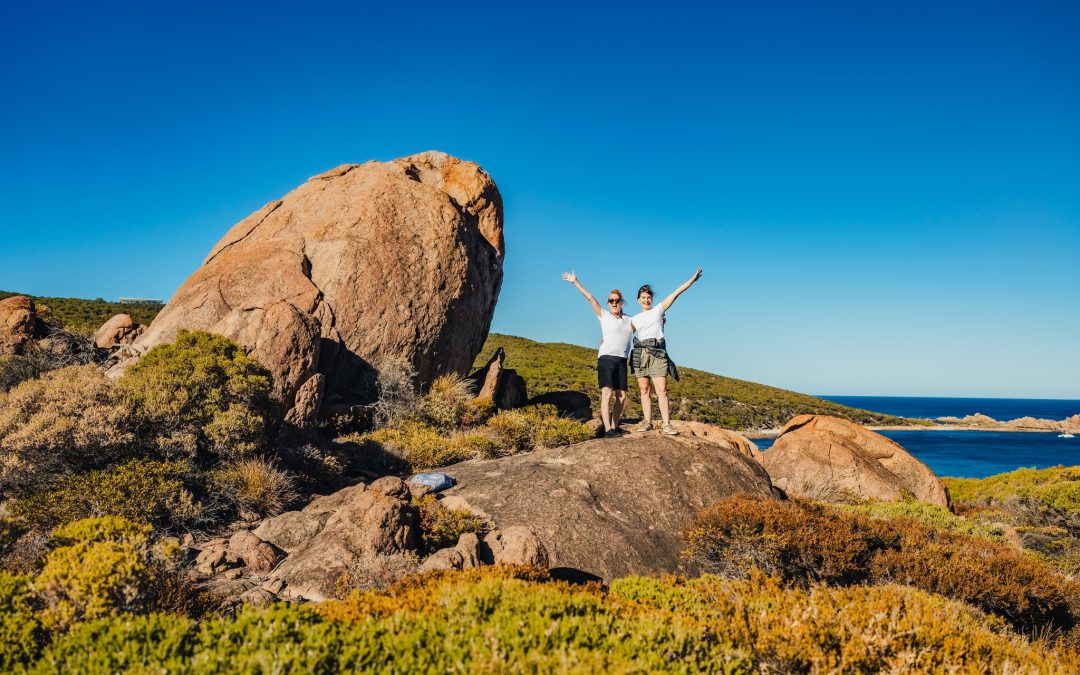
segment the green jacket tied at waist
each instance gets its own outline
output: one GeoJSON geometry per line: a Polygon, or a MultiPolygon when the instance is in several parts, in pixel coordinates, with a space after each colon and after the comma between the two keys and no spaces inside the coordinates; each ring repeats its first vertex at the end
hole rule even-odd
{"type": "Polygon", "coordinates": [[[666,342],[663,338],[659,339],[652,339],[640,340],[634,337],[630,363],[631,374],[635,374],[640,368],[642,354],[647,352],[654,357],[666,359],[668,366],[668,370],[667,374],[675,380],[679,381],[679,376],[677,368],[674,362],[667,353],[666,348],[666,342]]]}

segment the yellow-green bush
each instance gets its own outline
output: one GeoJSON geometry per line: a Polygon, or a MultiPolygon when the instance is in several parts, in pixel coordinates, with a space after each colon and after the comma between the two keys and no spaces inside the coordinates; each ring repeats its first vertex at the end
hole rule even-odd
{"type": "Polygon", "coordinates": [[[532,449],[536,447],[555,447],[585,441],[593,435],[587,426],[575,420],[562,417],[553,405],[542,404],[500,412],[489,420],[487,426],[506,451],[513,453],[532,449]]]}
{"type": "Polygon", "coordinates": [[[473,398],[469,382],[456,373],[437,377],[432,383],[429,389],[420,400],[419,410],[423,421],[432,426],[447,430],[458,429],[464,427],[464,419],[470,402],[473,398]]]}
{"type": "Polygon", "coordinates": [[[46,373],[40,378],[25,381],[0,396],[0,491],[10,495],[27,495],[46,488],[60,476],[114,461],[125,453],[133,439],[129,417],[112,384],[95,365],[86,365],[59,369],[46,373]]]}
{"type": "Polygon", "coordinates": [[[35,612],[35,600],[30,591],[30,577],[15,575],[0,570],[0,672],[13,672],[16,665],[29,662],[37,656],[44,639],[44,632],[35,612]]]}
{"type": "Polygon", "coordinates": [[[92,518],[76,522],[58,529],[53,538],[59,546],[47,554],[44,567],[34,580],[32,590],[45,604],[38,618],[46,629],[62,631],[79,621],[94,619],[140,609],[146,605],[154,576],[145,528],[120,518],[92,518]]]}
{"type": "Polygon", "coordinates": [[[398,428],[385,428],[360,436],[358,440],[362,443],[374,443],[405,462],[412,471],[419,471],[438,467],[469,459],[473,456],[475,444],[471,442],[459,441],[460,436],[450,436],[433,427],[420,422],[407,422],[398,428]]]}
{"type": "Polygon", "coordinates": [[[47,648],[32,669],[41,672],[205,672],[225,669],[234,672],[343,672],[391,670],[398,672],[665,672],[678,673],[823,672],[1077,672],[1080,662],[1073,652],[1056,652],[1013,635],[1002,623],[964,605],[911,589],[892,586],[794,589],[760,576],[742,582],[709,577],[688,581],[629,578],[616,581],[606,593],[598,586],[575,587],[546,580],[542,572],[499,567],[410,578],[380,591],[363,592],[313,607],[283,605],[243,609],[234,617],[213,618],[198,625],[184,619],[158,615],[117,617],[81,624],[47,648]]]}
{"type": "Polygon", "coordinates": [[[13,518],[5,517],[0,517],[0,556],[9,552],[15,545],[18,539],[26,532],[26,528],[24,524],[13,518]]]}
{"type": "Polygon", "coordinates": [[[433,551],[456,544],[461,534],[468,533],[483,534],[486,524],[483,519],[464,509],[451,509],[446,507],[431,493],[412,500],[412,505],[420,511],[420,526],[424,542],[429,551],[433,551]]]}
{"type": "Polygon", "coordinates": [[[852,504],[831,504],[833,508],[850,513],[854,513],[881,519],[908,518],[938,529],[1005,542],[1005,523],[996,523],[962,517],[942,506],[916,500],[910,499],[897,501],[866,500],[852,504]]]}
{"type": "Polygon", "coordinates": [[[843,585],[865,583],[903,583],[965,602],[1004,618],[1023,631],[1070,629],[1080,620],[1080,582],[1059,575],[1004,543],[943,531],[907,518],[884,520],[846,513],[826,506],[793,500],[787,501],[763,500],[748,496],[728,497],[700,513],[684,532],[687,556],[709,571],[733,577],[746,577],[755,569],[779,576],[789,583],[805,583],[810,580],[843,585]]]}
{"type": "Polygon", "coordinates": [[[13,512],[37,528],[47,529],[61,523],[97,516],[118,516],[173,531],[195,527],[207,522],[212,515],[204,504],[196,498],[198,478],[186,462],[138,459],[107,469],[95,470],[73,475],[60,480],[55,488],[19,499],[13,505],[13,512]]]}
{"type": "Polygon", "coordinates": [[[117,383],[125,401],[140,423],[139,432],[142,440],[155,446],[168,457],[179,453],[190,454],[199,451],[219,458],[235,458],[249,455],[265,443],[265,427],[277,411],[270,397],[272,382],[269,372],[234,342],[225,337],[204,332],[179,330],[174,343],[157,345],[126,371],[117,383]]]}
{"type": "Polygon", "coordinates": [[[981,479],[945,478],[943,480],[953,500],[959,503],[992,504],[1005,504],[1011,501],[1026,500],[1031,501],[1045,508],[1050,508],[1069,514],[1080,514],[1080,466],[1058,467],[1041,470],[1022,468],[1015,471],[996,475],[981,479]]]}
{"type": "Polygon", "coordinates": [[[262,516],[272,516],[280,513],[298,497],[295,481],[286,473],[265,458],[257,457],[226,462],[210,475],[214,491],[233,503],[243,512],[247,511],[262,516]]]}

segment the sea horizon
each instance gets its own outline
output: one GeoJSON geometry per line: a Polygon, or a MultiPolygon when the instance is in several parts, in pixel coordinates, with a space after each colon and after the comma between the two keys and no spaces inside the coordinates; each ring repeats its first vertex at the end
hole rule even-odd
{"type": "Polygon", "coordinates": [[[847,406],[902,417],[930,419],[946,416],[962,417],[979,413],[1004,421],[1027,416],[1059,421],[1080,413],[1080,399],[1000,397],[890,396],[818,395],[819,398],[847,406]]]}

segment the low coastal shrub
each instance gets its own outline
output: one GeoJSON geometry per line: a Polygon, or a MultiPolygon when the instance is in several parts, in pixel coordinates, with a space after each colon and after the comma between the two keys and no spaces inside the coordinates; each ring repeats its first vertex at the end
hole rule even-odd
{"type": "Polygon", "coordinates": [[[85,365],[54,370],[37,379],[26,380],[7,393],[0,393],[0,493],[22,497],[47,489],[60,478],[71,473],[97,467],[117,461],[125,455],[134,437],[130,429],[130,419],[113,385],[95,365],[85,365]]]}
{"type": "Polygon", "coordinates": [[[198,527],[211,519],[210,509],[195,496],[199,489],[199,478],[187,462],[138,459],[107,469],[95,470],[69,476],[59,481],[54,489],[19,499],[12,506],[13,512],[35,528],[46,530],[63,523],[96,516],[119,516],[133,521],[150,524],[165,531],[174,532],[198,527]]]}
{"type": "Polygon", "coordinates": [[[1070,630],[1080,618],[1080,583],[1055,573],[1005,543],[940,530],[908,518],[884,520],[841,511],[822,505],[793,500],[786,501],[760,500],[746,495],[727,498],[700,513],[683,533],[688,545],[684,554],[708,571],[732,578],[745,578],[758,569],[795,585],[816,582],[838,585],[866,583],[903,583],[970,604],[998,615],[1022,631],[1070,630]]]}
{"type": "Polygon", "coordinates": [[[392,455],[406,462],[411,471],[421,471],[442,466],[469,459],[473,456],[474,450],[457,439],[460,437],[448,435],[438,429],[420,422],[410,421],[397,428],[385,428],[360,436],[358,440],[362,443],[373,443],[392,455]]]}
{"type": "Polygon", "coordinates": [[[884,519],[905,518],[917,521],[931,527],[952,532],[999,541],[1006,541],[1006,522],[968,518],[956,514],[942,506],[912,499],[894,501],[866,500],[850,504],[834,503],[832,507],[845,512],[859,514],[874,518],[884,519]]]}
{"type": "Polygon", "coordinates": [[[1080,515],[1080,466],[1067,467],[1057,467],[1039,470],[1022,468],[1017,470],[980,479],[944,478],[944,482],[953,500],[958,503],[993,505],[1007,504],[1016,501],[1029,501],[1044,509],[1051,509],[1065,514],[1080,515]]]}
{"type": "Polygon", "coordinates": [[[541,404],[518,409],[502,411],[489,420],[487,425],[500,445],[509,453],[531,450],[537,447],[556,447],[584,441],[594,436],[586,425],[570,418],[561,417],[558,411],[553,405],[541,404]]]}
{"type": "Polygon", "coordinates": [[[0,672],[13,672],[18,665],[27,663],[35,659],[45,639],[45,632],[36,614],[36,599],[30,591],[31,577],[0,571],[0,672]]]}
{"type": "Polygon", "coordinates": [[[253,514],[262,517],[277,515],[298,498],[295,481],[285,472],[278,468],[268,459],[261,457],[255,457],[225,462],[210,474],[211,489],[223,499],[231,502],[242,515],[253,514]]]}
{"type": "Polygon", "coordinates": [[[53,535],[54,549],[47,554],[44,566],[33,582],[32,590],[45,605],[38,615],[43,627],[53,631],[64,631],[75,623],[145,608],[155,571],[151,563],[147,526],[141,526],[121,518],[90,518],[61,527],[53,535]]]}
{"type": "Polygon", "coordinates": [[[272,379],[268,371],[236,343],[226,337],[201,331],[178,330],[175,342],[157,345],[126,371],[116,385],[138,423],[139,438],[149,447],[155,447],[167,458],[202,456],[203,460],[234,459],[251,455],[265,445],[267,422],[275,417],[276,407],[271,398],[272,379]]]}
{"type": "Polygon", "coordinates": [[[428,425],[446,430],[460,429],[464,426],[464,420],[467,406],[473,397],[469,382],[458,374],[448,374],[437,377],[431,384],[429,389],[420,400],[419,407],[420,418],[428,425]]]}
{"type": "Polygon", "coordinates": [[[1057,652],[1014,635],[998,621],[966,606],[901,586],[789,589],[773,579],[759,576],[738,582],[709,576],[685,582],[631,577],[613,582],[608,592],[595,585],[580,587],[547,580],[542,572],[500,567],[421,576],[312,607],[288,605],[243,609],[233,617],[218,617],[196,624],[186,619],[159,615],[114,617],[79,625],[47,647],[31,668],[31,672],[201,672],[224,669],[239,672],[327,672],[393,670],[403,672],[922,672],[1076,672],[1080,662],[1073,652],[1057,652]]]}
{"type": "Polygon", "coordinates": [[[407,362],[392,359],[381,362],[376,368],[377,380],[377,397],[372,406],[373,412],[373,421],[376,428],[399,424],[414,415],[419,405],[419,398],[415,387],[416,376],[415,369],[407,362]]]}
{"type": "Polygon", "coordinates": [[[461,534],[468,533],[484,534],[486,524],[483,519],[464,509],[453,509],[445,507],[432,493],[412,499],[412,505],[418,509],[420,516],[420,528],[424,542],[429,551],[433,551],[456,544],[461,534]]]}

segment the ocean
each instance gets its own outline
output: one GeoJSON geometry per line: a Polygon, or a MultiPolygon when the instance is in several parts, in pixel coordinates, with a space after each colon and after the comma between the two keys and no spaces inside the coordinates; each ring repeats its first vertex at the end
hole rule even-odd
{"type": "Polygon", "coordinates": [[[830,396],[819,397],[843,405],[898,416],[914,418],[935,418],[945,416],[961,417],[979,412],[1000,421],[1005,421],[1026,416],[1057,420],[1061,420],[1080,413],[1080,400],[1050,399],[965,398],[923,397],[843,396],[830,396]]]}
{"type": "MultiPolygon", "coordinates": [[[[879,432],[901,445],[940,476],[980,478],[1014,470],[1021,467],[1044,468],[1060,465],[1080,465],[1080,435],[1074,438],[1059,438],[1056,432],[1042,433],[932,430],[928,431],[887,431],[879,432]]],[[[913,418],[960,417],[979,412],[1003,421],[1025,416],[1060,420],[1080,412],[1080,400],[902,397],[822,396],[828,400],[845,405],[883,413],[913,418]]],[[[753,441],[763,450],[772,445],[771,438],[753,441]]]]}

